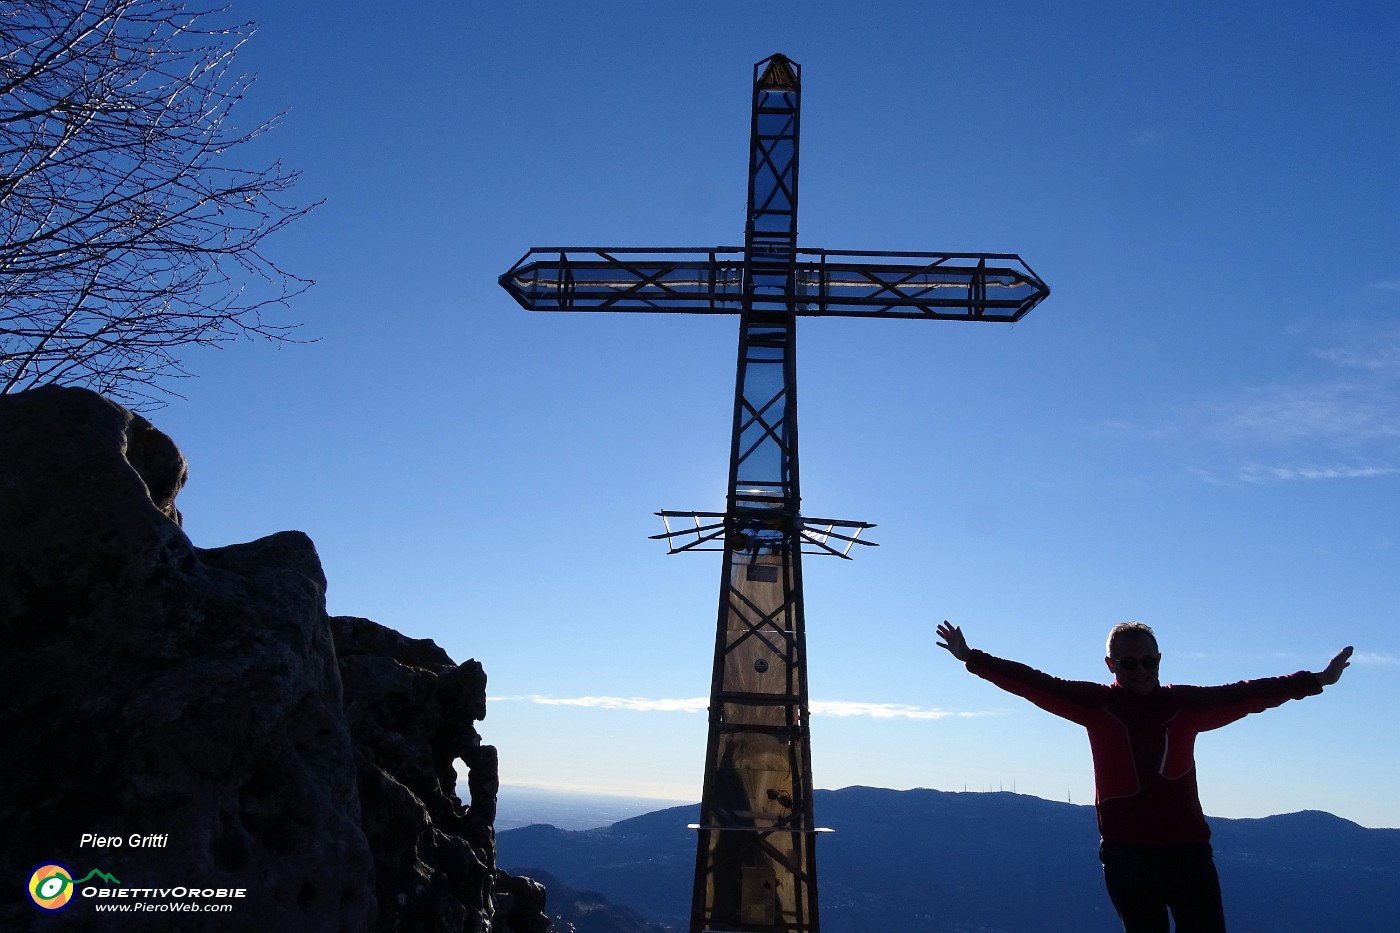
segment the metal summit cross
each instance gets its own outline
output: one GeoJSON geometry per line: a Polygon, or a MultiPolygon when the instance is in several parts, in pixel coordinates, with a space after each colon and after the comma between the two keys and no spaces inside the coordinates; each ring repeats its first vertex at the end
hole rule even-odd
{"type": "Polygon", "coordinates": [[[842,252],[797,249],[798,161],[801,67],[779,53],[755,65],[746,229],[743,248],[687,249],[535,248],[499,278],[502,286],[528,310],[714,313],[739,313],[740,331],[726,512],[661,512],[670,553],[689,550],[724,551],[690,930],[694,933],[745,931],[819,932],[801,554],[848,555],[869,523],[801,517],[795,371],[795,319],[805,315],[1013,322],[1049,295],[1048,287],[1015,254],[842,252]]]}

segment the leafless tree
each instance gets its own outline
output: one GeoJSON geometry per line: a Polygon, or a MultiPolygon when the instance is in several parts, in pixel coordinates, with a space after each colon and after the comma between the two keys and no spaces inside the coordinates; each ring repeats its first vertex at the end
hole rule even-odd
{"type": "Polygon", "coordinates": [[[219,25],[224,9],[190,9],[180,0],[0,0],[0,394],[53,382],[88,386],[137,407],[173,394],[168,381],[188,375],[178,354],[195,345],[219,345],[242,336],[286,341],[293,328],[265,321],[264,313],[304,290],[311,282],[285,272],[263,253],[265,238],[310,210],[286,200],[297,175],[276,163],[254,170],[231,165],[229,156],[274,125],[276,118],[239,131],[230,112],[244,98],[252,79],[233,70],[235,55],[252,34],[252,24],[219,25]]]}

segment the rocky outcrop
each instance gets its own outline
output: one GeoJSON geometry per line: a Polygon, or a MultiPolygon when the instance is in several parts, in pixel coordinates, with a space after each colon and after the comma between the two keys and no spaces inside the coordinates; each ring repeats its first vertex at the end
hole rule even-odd
{"type": "Polygon", "coordinates": [[[377,931],[487,931],[490,927],[495,869],[494,825],[497,783],[496,750],[483,744],[472,723],[485,718],[486,674],[475,659],[457,665],[432,641],[411,639],[364,618],[331,618],[345,690],[345,707],[356,749],[362,804],[362,825],[374,854],[377,900],[393,910],[381,910],[377,931]],[[464,808],[456,794],[458,758],[470,768],[471,805],[464,808]]]}
{"type": "Polygon", "coordinates": [[[495,749],[482,745],[473,724],[485,715],[485,673],[474,660],[458,666],[431,642],[408,639],[367,619],[326,618],[323,571],[311,539],[295,531],[218,549],[196,549],[182,531],[175,503],[187,466],[174,444],[144,419],[86,390],[48,387],[0,399],[0,820],[0,929],[118,929],[94,907],[98,900],[168,904],[171,889],[244,891],[228,914],[144,912],[124,915],[121,930],[489,931],[494,877],[495,749]],[[37,909],[14,882],[50,862],[79,873],[101,870],[86,895],[53,914],[37,909]],[[471,767],[469,807],[455,797],[455,760],[471,767]]]}

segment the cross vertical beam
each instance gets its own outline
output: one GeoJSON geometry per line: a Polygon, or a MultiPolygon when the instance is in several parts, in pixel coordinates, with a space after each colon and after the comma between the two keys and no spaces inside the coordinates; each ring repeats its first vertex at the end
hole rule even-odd
{"type": "Polygon", "coordinates": [[[694,931],[769,930],[815,933],[819,929],[800,537],[795,348],[795,295],[800,67],[779,54],[755,66],[742,304],[718,618],[690,929],[694,931]]]}

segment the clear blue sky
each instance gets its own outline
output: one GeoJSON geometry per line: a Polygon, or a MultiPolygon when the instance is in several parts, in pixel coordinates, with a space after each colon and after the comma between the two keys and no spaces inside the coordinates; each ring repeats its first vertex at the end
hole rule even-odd
{"type": "Polygon", "coordinates": [[[1322,808],[1370,826],[1400,826],[1394,722],[1400,715],[1400,120],[1400,20],[1392,3],[1120,4],[705,3],[233,2],[233,11],[263,25],[240,62],[260,77],[245,116],[291,111],[257,149],[303,170],[302,196],[327,204],[276,242],[276,257],[319,283],[289,311],[319,343],[279,349],[251,344],[195,357],[185,396],[153,416],[193,463],[181,504],[194,543],[212,548],[295,527],[315,539],[330,579],[330,611],[365,616],[485,663],[492,696],[482,735],[500,748],[504,783],[698,800],[719,574],[718,555],[664,556],[655,509],[723,509],[737,320],[724,316],[527,314],[495,279],[532,245],[715,246],[742,242],[751,64],[780,50],[804,66],[800,244],[811,248],[1019,252],[1052,287],[1052,297],[1018,325],[806,319],[799,328],[804,511],[879,524],[857,562],[809,559],[806,570],[816,784],[1011,790],[1090,803],[1089,749],[1080,731],[970,676],[933,644],[938,619],[959,622],[974,645],[1068,678],[1103,679],[1102,636],[1115,621],[1140,618],[1159,629],[1166,681],[1212,684],[1321,666],[1344,644],[1358,657],[1337,688],[1202,737],[1198,758],[1206,812],[1233,817],[1322,808]]]}

